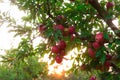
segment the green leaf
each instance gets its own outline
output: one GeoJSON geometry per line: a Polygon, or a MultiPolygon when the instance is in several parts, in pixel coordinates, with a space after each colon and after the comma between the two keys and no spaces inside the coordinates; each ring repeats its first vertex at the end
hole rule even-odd
{"type": "Polygon", "coordinates": [[[96,53],[96,57],[102,56],[101,55],[101,50],[99,49],[96,53]]]}
{"type": "Polygon", "coordinates": [[[104,33],[104,38],[107,40],[109,40],[109,36],[107,32],[104,33]]]}
{"type": "Polygon", "coordinates": [[[120,45],[120,39],[117,39],[116,38],[115,43],[120,45]]]}
{"type": "Polygon", "coordinates": [[[83,11],[82,10],[86,8],[84,6],[86,5],[81,4],[79,5],[78,5],[76,9],[79,10],[83,11]]]}
{"type": "Polygon", "coordinates": [[[114,43],[109,43],[108,46],[108,48],[112,49],[110,48],[112,48],[112,44],[114,43]]]}
{"type": "Polygon", "coordinates": [[[104,53],[105,49],[103,45],[98,51],[97,49],[96,56],[97,57],[99,57],[104,53]]]}
{"type": "Polygon", "coordinates": [[[106,57],[105,53],[102,53],[100,60],[100,61],[103,65],[106,59],[106,57]]]}

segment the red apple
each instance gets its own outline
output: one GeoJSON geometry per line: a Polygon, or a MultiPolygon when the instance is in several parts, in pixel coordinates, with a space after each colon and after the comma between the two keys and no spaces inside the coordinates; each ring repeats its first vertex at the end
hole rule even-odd
{"type": "Polygon", "coordinates": [[[95,57],[95,51],[93,49],[89,48],[88,51],[89,56],[93,58],[95,57]]]}
{"type": "Polygon", "coordinates": [[[106,60],[111,60],[112,58],[113,57],[109,54],[106,55],[106,60]]]}
{"type": "Polygon", "coordinates": [[[70,39],[72,41],[75,39],[76,35],[75,34],[71,34],[70,39]]]}
{"type": "Polygon", "coordinates": [[[38,28],[39,32],[42,33],[46,30],[46,26],[42,24],[43,25],[39,25],[38,28]]]}
{"type": "Polygon", "coordinates": [[[98,49],[102,46],[97,42],[93,42],[92,46],[93,44],[93,48],[98,49]]]}
{"type": "Polygon", "coordinates": [[[63,15],[59,15],[55,18],[58,20],[60,20],[64,19],[64,16],[63,15]]]}
{"type": "Polygon", "coordinates": [[[55,24],[54,29],[61,30],[63,33],[64,29],[64,26],[60,24],[61,25],[56,25],[55,24]]]}
{"type": "Polygon", "coordinates": [[[97,33],[95,36],[96,43],[97,42],[101,44],[103,44],[104,40],[104,34],[100,32],[101,33],[97,33]]]}
{"type": "Polygon", "coordinates": [[[61,56],[57,55],[55,58],[55,61],[59,64],[62,62],[63,58],[61,56]]]}
{"type": "Polygon", "coordinates": [[[101,71],[102,72],[106,71],[105,70],[103,65],[101,65],[103,66],[100,65],[96,66],[96,69],[101,71]]]}
{"type": "Polygon", "coordinates": [[[61,51],[60,52],[59,54],[62,56],[65,56],[65,51],[63,50],[61,51]]]}
{"type": "Polygon", "coordinates": [[[107,10],[108,9],[113,8],[114,4],[113,2],[107,2],[106,5],[107,10]]]}
{"type": "Polygon", "coordinates": [[[91,76],[89,80],[96,80],[96,76],[91,76]]]}
{"type": "Polygon", "coordinates": [[[57,44],[57,46],[58,46],[60,50],[64,50],[66,47],[66,42],[64,40],[60,40],[57,44]]]}
{"type": "Polygon", "coordinates": [[[69,34],[74,34],[75,32],[75,27],[74,26],[70,26],[68,29],[69,34]]]}
{"type": "Polygon", "coordinates": [[[111,66],[111,62],[109,61],[105,61],[104,65],[107,69],[108,68],[111,66]]]}
{"type": "Polygon", "coordinates": [[[54,53],[59,53],[60,52],[58,46],[54,45],[56,46],[52,46],[51,52],[54,53]]]}

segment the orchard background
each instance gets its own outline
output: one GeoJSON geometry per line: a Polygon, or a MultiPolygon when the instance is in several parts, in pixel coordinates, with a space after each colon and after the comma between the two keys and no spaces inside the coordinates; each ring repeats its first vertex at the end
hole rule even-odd
{"type": "Polygon", "coordinates": [[[4,13],[0,13],[0,17],[1,23],[9,22],[8,27],[12,27],[10,31],[15,33],[15,37],[20,36],[21,40],[17,48],[13,48],[5,52],[8,53],[4,56],[1,56],[2,59],[0,67],[0,79],[3,80],[120,80],[120,27],[112,22],[117,19],[119,25],[120,19],[119,21],[120,15],[120,0],[11,0],[11,5],[17,5],[20,10],[24,11],[27,15],[21,18],[23,23],[19,25],[15,23],[18,22],[8,15],[4,13]],[[48,75],[49,70],[48,69],[48,63],[43,61],[44,55],[49,55],[48,59],[51,65],[55,63],[61,66],[64,60],[71,60],[72,67],[67,72],[66,70],[60,78],[56,75],[48,75]],[[34,47],[33,41],[39,37],[41,41],[34,47]],[[64,56],[70,55],[71,50],[73,54],[69,59],[64,56]]]}

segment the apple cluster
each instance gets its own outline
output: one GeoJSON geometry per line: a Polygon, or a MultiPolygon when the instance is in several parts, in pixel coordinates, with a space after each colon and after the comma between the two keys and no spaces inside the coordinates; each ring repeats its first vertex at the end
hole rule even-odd
{"type": "Polygon", "coordinates": [[[88,53],[90,57],[95,58],[96,53],[96,49],[97,51],[104,43],[104,34],[100,32],[101,33],[97,33],[95,36],[95,41],[89,44],[90,46],[90,48],[88,48],[88,53]]]}
{"type": "Polygon", "coordinates": [[[60,30],[61,31],[63,36],[66,37],[66,36],[70,36],[70,39],[73,40],[75,39],[75,27],[74,26],[70,26],[67,28],[60,24],[56,24],[58,25],[54,25],[53,28],[56,30],[60,30]]]}
{"type": "MultiPolygon", "coordinates": [[[[65,54],[66,42],[63,40],[59,40],[59,42],[57,42],[53,47],[52,45],[51,52],[56,54],[55,60],[57,63],[61,63],[63,59],[65,54]]],[[[75,33],[74,35],[75,31],[75,27],[73,26],[65,27],[61,24],[60,23],[55,25],[54,24],[53,28],[55,31],[60,30],[63,36],[63,37],[70,36],[71,36],[71,40],[73,40],[75,37],[75,33]]],[[[63,17],[65,16],[60,15],[59,14],[56,18],[57,21],[59,21],[65,18],[63,17]]]]}
{"type": "MultiPolygon", "coordinates": [[[[100,47],[104,45],[105,42],[104,35],[102,32],[100,32],[96,34],[95,37],[95,41],[92,43],[90,43],[90,47],[88,49],[88,55],[92,58],[94,59],[96,56],[96,52],[100,47]]],[[[106,54],[106,60],[103,65],[99,66],[101,65],[97,66],[96,65],[96,69],[98,69],[102,71],[107,70],[108,70],[111,65],[110,59],[111,61],[112,57],[110,54],[106,54]]]]}
{"type": "Polygon", "coordinates": [[[66,42],[64,40],[60,40],[60,41],[55,44],[57,45],[52,46],[51,51],[51,52],[56,54],[55,60],[57,63],[61,63],[65,54],[66,42]]]}
{"type": "MultiPolygon", "coordinates": [[[[64,37],[70,36],[70,40],[74,40],[75,38],[75,27],[73,26],[67,26],[67,27],[63,25],[62,21],[65,21],[65,17],[63,15],[59,15],[54,19],[56,20],[56,24],[54,25],[52,26],[54,27],[52,27],[54,31],[58,31],[59,30],[62,34],[63,38],[64,37]]],[[[57,63],[61,63],[65,54],[66,42],[64,40],[60,39],[59,38],[59,42],[55,42],[57,43],[53,46],[52,45],[51,52],[56,54],[55,60],[57,63]]],[[[43,24],[42,24],[38,26],[38,29],[41,34],[42,34],[46,31],[47,27],[43,24]]]]}

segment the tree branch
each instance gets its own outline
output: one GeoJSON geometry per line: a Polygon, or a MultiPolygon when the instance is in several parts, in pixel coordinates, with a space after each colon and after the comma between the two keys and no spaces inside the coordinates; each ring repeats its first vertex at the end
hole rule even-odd
{"type": "Polygon", "coordinates": [[[120,73],[120,68],[119,68],[113,63],[111,63],[111,65],[114,69],[115,71],[120,73]]]}
{"type": "Polygon", "coordinates": [[[112,21],[112,19],[107,19],[106,17],[108,14],[108,12],[102,8],[98,1],[99,0],[88,0],[91,5],[95,8],[101,17],[106,23],[114,32],[120,39],[120,32],[118,28],[116,28],[118,27],[114,25],[112,21]]]}

